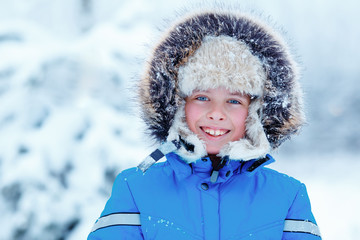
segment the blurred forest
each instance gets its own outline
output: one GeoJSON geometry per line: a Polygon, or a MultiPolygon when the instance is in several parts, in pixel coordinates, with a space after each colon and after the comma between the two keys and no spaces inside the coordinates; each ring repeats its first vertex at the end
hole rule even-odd
{"type": "MultiPolygon", "coordinates": [[[[0,240],[30,240],[34,239],[59,240],[84,239],[101,211],[109,195],[114,178],[124,168],[137,165],[150,151],[152,147],[142,132],[144,127],[138,118],[134,96],[134,80],[140,75],[150,46],[158,37],[158,29],[164,25],[163,18],[172,19],[175,11],[187,5],[184,1],[147,0],[0,0],[0,200],[1,224],[0,240]]],[[[302,68],[301,83],[305,93],[305,101],[308,123],[300,134],[284,144],[275,154],[281,159],[296,156],[305,165],[319,169],[325,165],[329,166],[329,158],[334,162],[343,161],[345,166],[354,166],[350,171],[346,167],[342,173],[352,177],[358,164],[353,160],[360,160],[360,67],[360,50],[358,43],[360,39],[359,13],[360,2],[354,0],[332,1],[239,0],[230,2],[245,9],[272,16],[268,20],[282,27],[302,68]]],[[[360,233],[355,227],[360,221],[329,234],[327,239],[355,239],[360,233]]],[[[319,213],[323,229],[331,231],[333,222],[325,220],[325,209],[320,209],[319,213]]],[[[299,171],[308,171],[309,167],[301,167],[298,161],[292,166],[299,171]]],[[[333,171],[315,173],[331,179],[333,171]]],[[[314,194],[315,206],[320,206],[320,194],[314,194]]],[[[332,190],[314,182],[314,189],[332,190]]],[[[347,189],[359,182],[358,177],[351,183],[347,189]]],[[[339,165],[331,165],[335,173],[339,165]]],[[[292,168],[285,164],[279,168],[292,168]]]]}

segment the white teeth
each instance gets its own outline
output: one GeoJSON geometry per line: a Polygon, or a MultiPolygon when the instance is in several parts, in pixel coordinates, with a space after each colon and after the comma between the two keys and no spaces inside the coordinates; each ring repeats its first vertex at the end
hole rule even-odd
{"type": "Polygon", "coordinates": [[[204,129],[205,132],[209,134],[214,136],[218,136],[222,135],[226,133],[226,131],[220,130],[206,129],[204,129]]]}

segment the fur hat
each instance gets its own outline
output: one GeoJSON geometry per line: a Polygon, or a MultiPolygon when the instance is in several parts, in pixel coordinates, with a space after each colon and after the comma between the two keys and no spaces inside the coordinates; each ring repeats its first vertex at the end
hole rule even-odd
{"type": "Polygon", "coordinates": [[[176,151],[185,161],[190,162],[207,155],[205,145],[187,126],[184,109],[185,103],[184,97],[191,95],[194,90],[204,90],[221,86],[233,91],[245,93],[251,96],[248,117],[246,121],[246,133],[244,138],[224,145],[219,154],[221,156],[227,156],[231,159],[248,160],[264,157],[271,149],[275,149],[285,140],[298,131],[305,121],[302,104],[302,92],[298,82],[298,68],[290,53],[284,40],[271,28],[254,17],[231,11],[206,11],[189,15],[180,19],[167,31],[160,42],[154,49],[146,70],[139,84],[139,94],[142,110],[142,117],[146,124],[151,135],[160,143],[175,141],[182,143],[176,151]]]}

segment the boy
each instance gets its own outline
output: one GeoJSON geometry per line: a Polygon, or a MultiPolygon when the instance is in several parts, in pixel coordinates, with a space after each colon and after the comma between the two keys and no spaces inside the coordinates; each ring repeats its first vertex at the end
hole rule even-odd
{"type": "Polygon", "coordinates": [[[264,167],[275,160],[267,153],[277,147],[299,129],[304,122],[300,87],[297,81],[297,67],[280,36],[267,26],[251,17],[231,12],[209,11],[194,14],[183,18],[170,29],[154,51],[147,70],[139,85],[139,94],[143,117],[153,137],[162,144],[136,168],[123,171],[115,181],[112,194],[88,239],[233,239],[322,239],[312,213],[305,186],[297,180],[264,167]],[[164,157],[167,161],[153,164],[164,157]]]}

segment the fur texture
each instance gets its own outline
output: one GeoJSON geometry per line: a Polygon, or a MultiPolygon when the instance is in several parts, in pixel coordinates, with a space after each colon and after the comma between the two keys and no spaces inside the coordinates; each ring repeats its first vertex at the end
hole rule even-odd
{"type": "Polygon", "coordinates": [[[184,65],[180,66],[178,74],[179,88],[181,93],[185,96],[191,95],[194,89],[201,90],[206,90],[210,86],[214,88],[220,87],[224,87],[233,92],[244,92],[252,96],[261,96],[263,92],[263,88],[265,75],[261,62],[256,57],[252,55],[247,46],[243,43],[227,36],[220,36],[216,37],[210,36],[206,36],[201,45],[188,60],[184,65]]]}
{"type": "Polygon", "coordinates": [[[246,125],[246,138],[227,144],[220,152],[221,157],[227,155],[231,158],[245,160],[262,157],[270,150],[278,147],[281,143],[299,130],[305,120],[303,112],[301,91],[298,81],[298,69],[289,52],[285,43],[278,34],[261,22],[249,16],[233,12],[225,12],[216,11],[196,13],[183,18],[173,25],[155,48],[139,86],[139,93],[142,110],[142,116],[149,129],[151,135],[161,143],[167,140],[180,140],[186,144],[178,152],[189,162],[207,154],[201,140],[189,130],[185,121],[184,106],[184,97],[190,95],[192,91],[199,88],[203,89],[223,85],[232,90],[241,91],[253,96],[246,125]]]}

